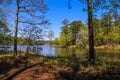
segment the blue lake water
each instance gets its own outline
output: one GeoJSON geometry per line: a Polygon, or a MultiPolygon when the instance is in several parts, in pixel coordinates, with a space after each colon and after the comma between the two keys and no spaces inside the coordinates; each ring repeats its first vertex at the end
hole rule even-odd
{"type": "MultiPolygon", "coordinates": [[[[59,55],[55,54],[55,48],[48,45],[35,45],[33,46],[38,48],[37,54],[45,56],[57,56],[59,55]]],[[[0,48],[0,50],[2,50],[13,51],[14,47],[13,45],[8,45],[10,46],[4,45],[5,46],[0,46],[1,47],[10,47],[5,49],[6,48],[0,48]]],[[[18,51],[22,51],[25,52],[27,48],[27,46],[25,45],[18,45],[17,48],[18,51]]],[[[58,50],[58,49],[57,48],[57,50],[58,50]]]]}
{"type": "MultiPolygon", "coordinates": [[[[71,56],[72,54],[76,54],[78,56],[82,58],[85,53],[88,53],[88,50],[86,49],[81,49],[69,48],[71,49],[67,48],[58,48],[52,47],[49,45],[35,45],[33,46],[37,47],[37,54],[45,56],[71,56]]],[[[97,53],[101,55],[110,57],[111,54],[111,57],[116,56],[120,58],[120,49],[117,50],[113,49],[97,49],[96,52],[97,53]]],[[[17,47],[18,51],[24,51],[25,52],[27,48],[27,46],[25,45],[18,45],[17,47]]],[[[13,45],[9,45],[9,46],[10,47],[5,50],[12,51],[13,51],[13,47],[15,47],[13,45]]]]}

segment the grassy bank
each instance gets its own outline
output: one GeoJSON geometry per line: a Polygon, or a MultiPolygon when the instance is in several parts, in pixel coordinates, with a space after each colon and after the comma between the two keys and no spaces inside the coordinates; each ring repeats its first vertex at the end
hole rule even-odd
{"type": "MultiPolygon", "coordinates": [[[[118,44],[108,44],[110,45],[105,45],[95,46],[95,49],[120,49],[120,45],[118,44]]],[[[69,45],[71,46],[66,46],[66,48],[88,48],[88,44],[86,47],[83,47],[79,45],[69,45]]],[[[57,45],[52,45],[52,47],[61,48],[65,48],[65,46],[57,45]]]]}
{"type": "Polygon", "coordinates": [[[109,45],[103,45],[95,47],[95,48],[99,49],[97,48],[102,49],[120,49],[120,45],[115,44],[111,45],[113,44],[109,45]]]}

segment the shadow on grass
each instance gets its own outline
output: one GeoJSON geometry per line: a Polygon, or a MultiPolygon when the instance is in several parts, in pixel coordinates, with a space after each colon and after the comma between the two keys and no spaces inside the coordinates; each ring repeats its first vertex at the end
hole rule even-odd
{"type": "Polygon", "coordinates": [[[92,65],[90,69],[88,65],[87,67],[85,63],[87,62],[80,62],[76,57],[72,57],[70,60],[71,60],[71,63],[69,65],[73,71],[72,72],[68,71],[64,71],[64,70],[59,72],[59,75],[65,80],[120,80],[120,63],[118,62],[112,62],[106,63],[106,64],[105,68],[103,64],[103,66],[99,64],[95,64],[93,67],[92,65]],[[102,66],[100,67],[104,69],[99,69],[95,66],[102,66]],[[84,69],[81,69],[81,66],[84,66],[84,69]]]}
{"type": "Polygon", "coordinates": [[[66,80],[76,80],[77,78],[77,74],[80,69],[80,62],[78,57],[77,59],[77,56],[73,54],[70,58],[69,57],[70,62],[68,66],[72,69],[72,71],[66,70],[68,71],[60,71],[59,73],[60,77],[61,77],[66,80]]]}
{"type": "Polygon", "coordinates": [[[11,69],[14,65],[13,62],[15,61],[12,61],[16,59],[15,58],[11,56],[4,56],[0,58],[0,74],[4,74],[11,70],[11,69]]]}
{"type": "Polygon", "coordinates": [[[0,65],[0,74],[5,74],[6,73],[11,69],[12,65],[10,63],[6,62],[1,62],[0,65]]]}
{"type": "Polygon", "coordinates": [[[63,71],[59,73],[64,80],[120,80],[120,69],[114,69],[113,71],[107,70],[105,70],[99,73],[92,73],[88,72],[76,73],[74,76],[74,73],[67,72],[63,71]]]}

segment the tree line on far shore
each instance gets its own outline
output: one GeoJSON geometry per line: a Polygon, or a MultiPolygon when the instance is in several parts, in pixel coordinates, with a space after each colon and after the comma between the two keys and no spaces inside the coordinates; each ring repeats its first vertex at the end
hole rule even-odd
{"type": "MultiPolygon", "coordinates": [[[[98,46],[112,44],[120,44],[120,15],[118,14],[114,14],[113,16],[110,14],[104,14],[101,19],[93,18],[93,24],[94,34],[95,46],[98,46]]],[[[68,23],[61,27],[61,31],[60,36],[59,38],[55,38],[54,41],[55,44],[58,45],[62,46],[63,47],[67,47],[73,45],[74,45],[85,48],[88,44],[88,29],[85,24],[84,24],[80,21],[74,21],[69,24],[68,23]]],[[[70,22],[66,19],[64,19],[62,23],[66,22],[70,22]]]]}

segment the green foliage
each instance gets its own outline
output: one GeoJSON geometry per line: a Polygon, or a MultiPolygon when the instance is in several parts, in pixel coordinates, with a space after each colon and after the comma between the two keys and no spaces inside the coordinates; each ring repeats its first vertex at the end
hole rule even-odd
{"type": "MultiPolygon", "coordinates": [[[[119,31],[120,31],[118,23],[119,25],[120,22],[118,22],[119,18],[115,18],[115,16],[111,16],[111,14],[106,14],[100,19],[102,20],[94,19],[93,20],[94,26],[93,24],[94,28],[94,32],[95,40],[95,44],[96,46],[110,44],[118,44],[119,43],[120,35],[119,31]]],[[[116,16],[118,16],[117,14],[116,16]]]]}
{"type": "Polygon", "coordinates": [[[95,41],[96,45],[102,45],[103,43],[104,36],[104,32],[102,30],[100,26],[97,31],[98,31],[95,35],[95,39],[96,43],[95,41]]]}
{"type": "MultiPolygon", "coordinates": [[[[96,47],[97,46],[109,44],[116,44],[120,43],[120,25],[119,27],[120,21],[120,16],[119,14],[115,14],[113,15],[109,13],[105,14],[104,14],[101,19],[93,18],[94,35],[95,39],[94,38],[95,42],[96,47]]],[[[73,22],[66,26],[64,26],[60,29],[62,30],[60,36],[59,40],[58,42],[56,39],[57,45],[59,41],[59,46],[60,45],[62,46],[77,45],[77,47],[81,47],[85,46],[84,47],[88,45],[88,32],[87,34],[88,30],[87,27],[79,21],[73,21],[73,22]]]]}
{"type": "Polygon", "coordinates": [[[11,39],[10,30],[6,24],[4,22],[0,21],[0,44],[4,45],[7,44],[11,43],[11,39]]]}
{"type": "Polygon", "coordinates": [[[0,21],[0,34],[4,34],[8,32],[10,32],[10,30],[6,24],[4,22],[0,21]]]}
{"type": "Polygon", "coordinates": [[[81,27],[82,29],[83,25],[80,24],[83,24],[79,21],[74,21],[70,24],[70,28],[68,29],[70,29],[71,41],[74,46],[76,42],[76,36],[78,33],[81,27]]]}
{"type": "Polygon", "coordinates": [[[54,39],[54,44],[57,45],[59,45],[59,39],[57,38],[54,39]]]}
{"type": "MultiPolygon", "coordinates": [[[[59,45],[63,46],[64,47],[70,46],[71,45],[75,45],[77,40],[78,40],[78,38],[82,36],[82,39],[85,39],[84,40],[86,44],[86,36],[87,32],[86,34],[87,28],[87,27],[79,21],[73,21],[73,22],[68,25],[68,23],[67,25],[62,27],[61,30],[62,30],[60,36],[59,41],[59,45]],[[85,33],[83,34],[79,34],[80,32],[85,33]],[[82,30],[83,30],[83,31],[82,32],[82,30]],[[86,35],[84,35],[84,34],[85,34],[86,35]],[[77,35],[78,35],[78,36],[77,37],[77,35]],[[83,37],[84,36],[84,38],[83,37]]],[[[67,22],[65,19],[66,24],[67,22]]],[[[58,42],[57,39],[56,42],[58,42]]],[[[81,43],[83,43],[82,41],[81,43]]]]}
{"type": "MultiPolygon", "coordinates": [[[[83,28],[82,30],[81,28],[76,37],[76,45],[80,45],[81,48],[85,48],[87,46],[88,42],[88,30],[83,28]]],[[[85,26],[85,28],[86,28],[86,27],[85,26]]]]}
{"type": "Polygon", "coordinates": [[[58,58],[54,60],[54,63],[57,65],[64,66],[68,66],[70,62],[66,57],[66,59],[64,58],[58,58]]]}
{"type": "Polygon", "coordinates": [[[64,47],[68,47],[66,46],[70,45],[70,40],[71,36],[70,35],[69,26],[65,26],[61,28],[62,30],[60,37],[59,44],[64,47]]]}
{"type": "Polygon", "coordinates": [[[66,46],[70,45],[70,40],[71,36],[64,33],[62,33],[60,37],[60,45],[64,47],[68,47],[66,46]]]}
{"type": "Polygon", "coordinates": [[[101,27],[103,28],[104,34],[108,34],[111,30],[112,24],[112,16],[110,14],[106,14],[102,17],[101,22],[101,27]]]}

